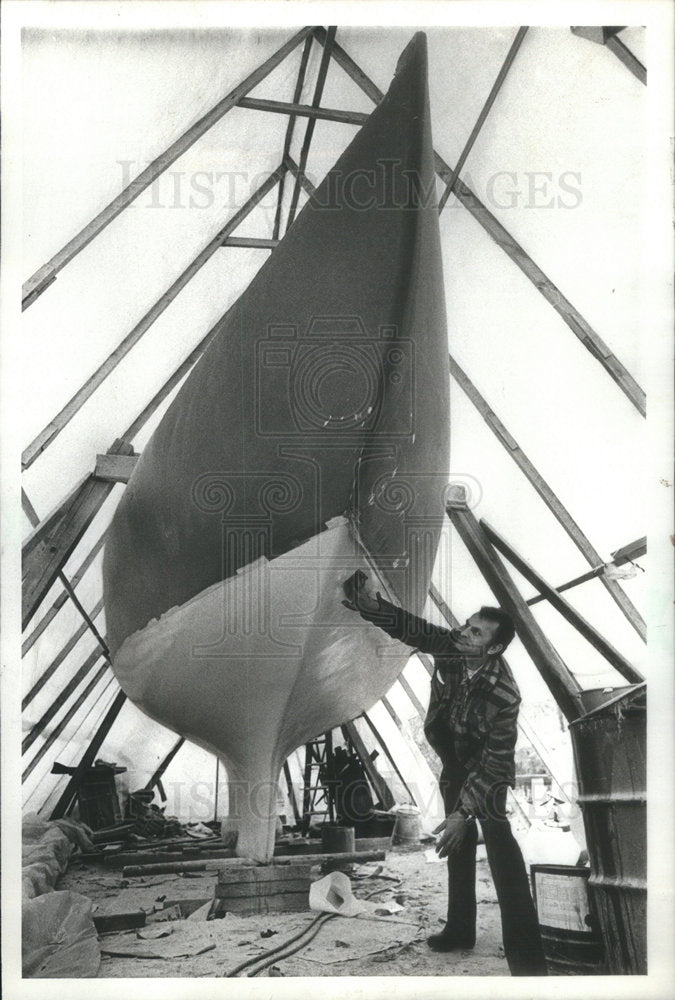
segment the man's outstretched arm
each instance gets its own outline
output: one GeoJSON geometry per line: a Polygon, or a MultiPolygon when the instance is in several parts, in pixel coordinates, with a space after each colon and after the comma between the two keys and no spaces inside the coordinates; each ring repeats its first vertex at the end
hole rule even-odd
{"type": "Polygon", "coordinates": [[[343,604],[353,610],[357,610],[364,619],[375,624],[388,634],[413,648],[430,655],[443,655],[448,656],[455,652],[452,631],[429,622],[384,599],[378,591],[374,599],[365,592],[366,574],[358,570],[345,584],[344,588],[347,599],[343,604]]]}

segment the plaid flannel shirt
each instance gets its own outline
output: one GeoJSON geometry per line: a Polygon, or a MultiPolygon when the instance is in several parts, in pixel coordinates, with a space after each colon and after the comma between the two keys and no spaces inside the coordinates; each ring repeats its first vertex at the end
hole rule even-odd
{"type": "Polygon", "coordinates": [[[520,693],[510,670],[501,657],[491,659],[470,677],[466,668],[465,658],[456,652],[449,629],[428,622],[382,599],[380,611],[372,613],[359,609],[362,617],[380,627],[389,635],[434,658],[435,668],[431,684],[431,695],[425,723],[425,736],[444,765],[456,760],[466,774],[458,802],[477,817],[500,815],[504,807],[499,805],[507,787],[515,784],[515,751],[520,693]]]}

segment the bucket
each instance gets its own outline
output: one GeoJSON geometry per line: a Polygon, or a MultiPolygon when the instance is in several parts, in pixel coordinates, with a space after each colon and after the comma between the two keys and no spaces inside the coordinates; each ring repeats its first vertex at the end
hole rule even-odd
{"type": "Polygon", "coordinates": [[[582,810],[591,870],[588,885],[599,920],[609,974],[647,974],[647,945],[646,922],[647,898],[646,863],[646,685],[641,683],[616,692],[603,704],[570,724],[579,788],[578,802],[582,810]]]}
{"type": "Polygon", "coordinates": [[[603,974],[603,946],[597,919],[588,892],[589,869],[583,866],[563,865],[533,864],[530,868],[533,896],[537,912],[543,949],[550,972],[554,975],[592,975],[603,974]]]}
{"type": "Polygon", "coordinates": [[[355,833],[353,827],[341,826],[330,823],[326,823],[321,827],[322,845],[322,849],[323,853],[351,853],[355,852],[355,833]]]}
{"type": "Polygon", "coordinates": [[[404,805],[397,808],[395,815],[395,823],[391,838],[392,845],[401,845],[418,844],[420,840],[420,819],[419,810],[416,806],[410,805],[404,805]]]}

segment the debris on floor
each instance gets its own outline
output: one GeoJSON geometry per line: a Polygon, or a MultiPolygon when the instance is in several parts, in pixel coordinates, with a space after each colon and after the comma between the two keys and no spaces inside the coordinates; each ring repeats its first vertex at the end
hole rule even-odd
{"type": "MultiPolygon", "coordinates": [[[[321,976],[508,975],[501,947],[499,910],[486,862],[477,862],[478,932],[477,948],[470,952],[441,954],[430,951],[425,938],[442,923],[447,901],[445,864],[433,869],[426,863],[424,851],[391,849],[383,860],[350,865],[348,880],[354,898],[370,904],[359,916],[349,917],[309,911],[244,915],[228,912],[221,919],[209,919],[208,910],[213,900],[218,879],[217,871],[194,872],[188,881],[183,873],[125,879],[109,870],[103,861],[83,868],[72,863],[58,885],[91,897],[95,917],[143,910],[146,926],[102,935],[100,978],[151,977],[224,977],[243,963],[249,963],[240,975],[321,976]],[[306,945],[291,953],[287,942],[293,938],[306,945]],[[377,910],[397,911],[384,915],[377,910]]],[[[318,881],[323,875],[318,863],[312,868],[312,881],[318,881]]]]}

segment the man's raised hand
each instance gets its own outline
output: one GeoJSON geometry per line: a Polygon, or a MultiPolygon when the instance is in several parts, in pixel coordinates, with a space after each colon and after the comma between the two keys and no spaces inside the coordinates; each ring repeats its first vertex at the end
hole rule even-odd
{"type": "Polygon", "coordinates": [[[379,592],[376,601],[369,597],[364,588],[368,578],[365,572],[358,570],[342,585],[347,599],[342,602],[344,606],[352,610],[358,611],[362,610],[371,611],[377,611],[380,606],[379,602],[380,598],[379,592]]]}

